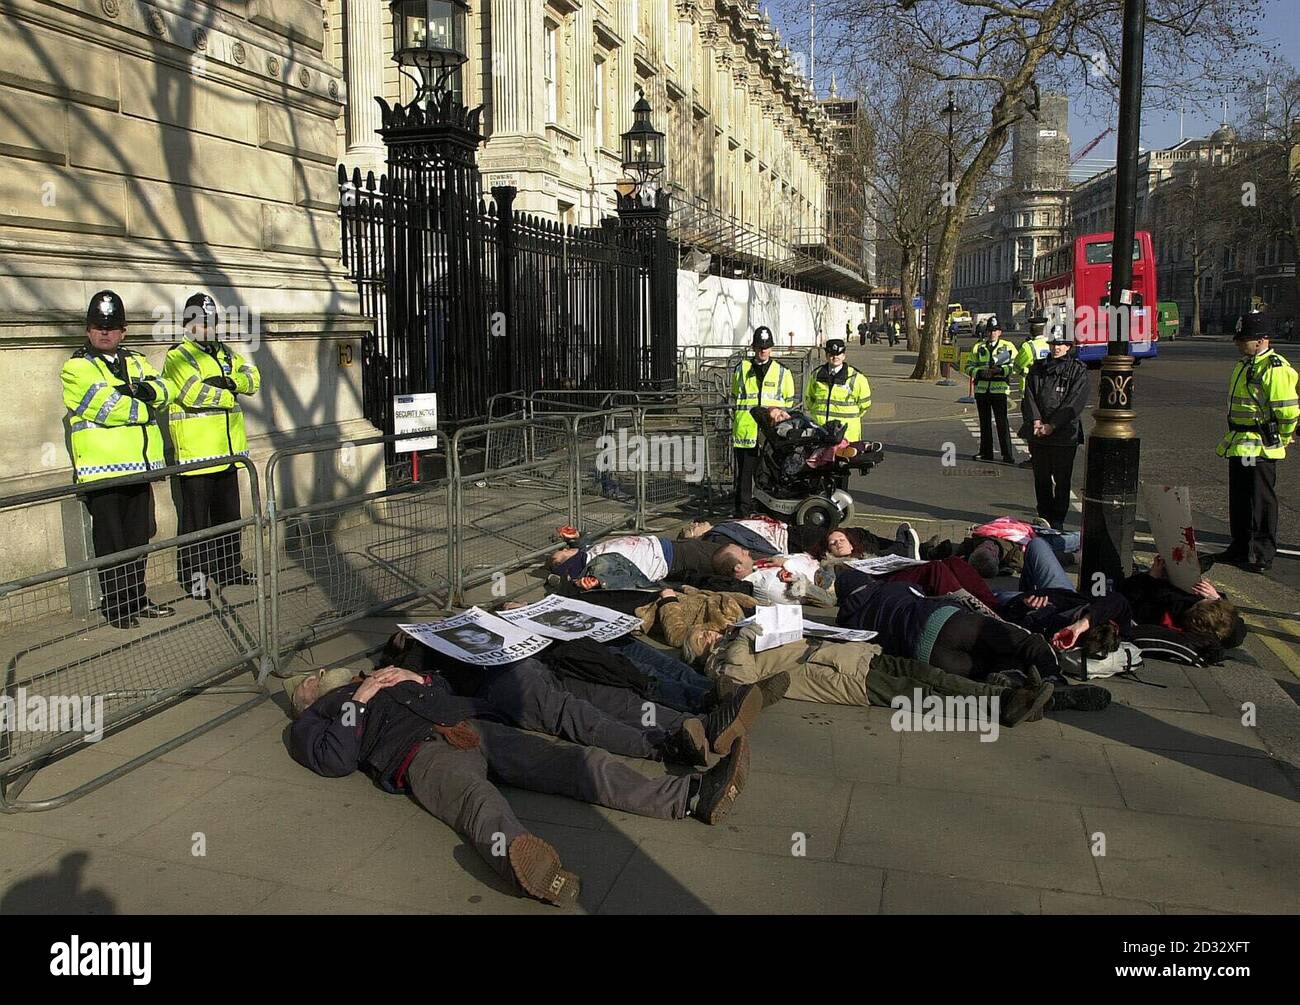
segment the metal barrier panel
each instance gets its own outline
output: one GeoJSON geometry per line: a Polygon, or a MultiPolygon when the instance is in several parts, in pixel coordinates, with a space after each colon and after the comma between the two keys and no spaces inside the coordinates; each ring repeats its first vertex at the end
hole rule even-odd
{"type": "Polygon", "coordinates": [[[276,665],[282,654],[303,643],[337,631],[348,624],[418,600],[446,608],[452,593],[451,494],[446,462],[447,436],[438,433],[437,449],[419,452],[420,480],[415,482],[410,459],[388,468],[384,467],[385,446],[436,434],[427,433],[380,436],[351,441],[310,444],[278,451],[267,462],[269,545],[270,628],[276,665]],[[305,494],[314,501],[295,505],[303,485],[315,486],[305,494]],[[316,499],[325,485],[335,498],[316,499]]]}
{"type": "MultiPolygon", "coordinates": [[[[255,469],[245,458],[230,458],[230,463],[247,476],[240,520],[21,578],[7,575],[0,589],[0,649],[5,671],[0,713],[0,810],[44,810],[72,801],[264,699],[266,612],[259,586],[240,582],[242,571],[260,579],[265,567],[259,483],[255,469]],[[259,674],[248,688],[259,696],[59,797],[27,804],[11,801],[28,779],[6,786],[2,780],[83,745],[89,733],[102,732],[144,716],[181,697],[208,688],[243,668],[259,674]],[[175,608],[172,617],[144,618],[135,615],[148,602],[175,608]]],[[[209,460],[87,486],[69,486],[0,500],[0,509],[14,526],[58,521],[60,509],[80,517],[83,493],[111,487],[152,511],[150,495],[158,485],[213,466],[209,460]]],[[[67,547],[76,554],[79,519],[64,520],[67,547]]]]}
{"type": "Polygon", "coordinates": [[[631,438],[637,434],[639,423],[635,408],[620,408],[576,416],[571,419],[574,444],[574,479],[576,499],[576,523],[586,534],[595,535],[614,530],[641,526],[643,519],[643,485],[636,472],[620,470],[619,458],[630,448],[631,438]]]}
{"type": "MultiPolygon", "coordinates": [[[[461,604],[467,589],[519,568],[555,548],[555,529],[577,520],[573,495],[573,439],[571,419],[561,416],[541,416],[529,421],[497,422],[461,428],[451,439],[452,509],[456,531],[452,561],[453,599],[461,604]]],[[[508,587],[497,596],[522,592],[508,587]]]]}

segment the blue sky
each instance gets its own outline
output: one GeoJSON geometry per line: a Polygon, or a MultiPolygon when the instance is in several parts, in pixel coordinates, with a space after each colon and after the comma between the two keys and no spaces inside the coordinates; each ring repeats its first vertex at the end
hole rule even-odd
{"type": "MultiPolygon", "coordinates": [[[[1287,55],[1294,65],[1300,52],[1300,4],[1295,0],[1269,0],[1257,42],[1287,55]]],[[[1179,114],[1152,110],[1144,112],[1141,143],[1144,148],[1160,148],[1172,146],[1179,141],[1179,114]]],[[[1105,115],[1115,113],[1099,110],[1090,115],[1071,106],[1070,136],[1076,152],[1114,122],[1105,115]]],[[[1222,105],[1217,103],[1213,108],[1187,108],[1184,117],[1184,135],[1190,137],[1206,136],[1217,127],[1222,117],[1222,105]]],[[[1100,169],[1102,162],[1114,163],[1116,138],[1112,133],[1088,154],[1087,165],[1094,170],[1100,169]]],[[[807,37],[807,17],[795,24],[790,17],[780,19],[782,32],[787,44],[797,44],[795,40],[807,37]]],[[[829,67],[819,67],[819,85],[824,89],[829,83],[829,67]]],[[[1229,105],[1229,119],[1237,118],[1239,110],[1229,105]]]]}

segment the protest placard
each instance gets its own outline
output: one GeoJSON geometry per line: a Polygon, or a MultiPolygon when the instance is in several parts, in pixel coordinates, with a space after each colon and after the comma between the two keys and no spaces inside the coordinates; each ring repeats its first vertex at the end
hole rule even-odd
{"type": "Polygon", "coordinates": [[[416,624],[399,624],[399,629],[429,647],[462,662],[483,665],[499,665],[516,661],[535,655],[547,646],[551,640],[516,626],[480,608],[474,607],[454,617],[435,622],[416,624]]]}
{"type": "Polygon", "coordinates": [[[500,613],[498,617],[531,633],[562,641],[580,638],[587,638],[600,642],[616,639],[642,626],[641,618],[574,598],[552,595],[536,603],[500,613]]]}

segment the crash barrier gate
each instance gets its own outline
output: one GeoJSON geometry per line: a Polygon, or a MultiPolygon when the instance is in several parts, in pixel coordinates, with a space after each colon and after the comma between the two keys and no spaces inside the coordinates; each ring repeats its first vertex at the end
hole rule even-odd
{"type": "Polygon", "coordinates": [[[700,391],[635,392],[597,389],[514,392],[494,396],[489,403],[490,415],[501,418],[534,417],[558,414],[583,415],[579,450],[591,453],[580,458],[588,486],[594,481],[606,499],[630,493],[637,497],[638,528],[644,526],[646,517],[678,508],[706,509],[730,497],[733,474],[732,426],[734,413],[724,394],[700,391]],[[594,469],[601,453],[595,446],[600,437],[607,435],[623,471],[599,471],[594,469]],[[593,413],[612,409],[620,414],[629,408],[638,411],[632,423],[610,419],[597,424],[593,413]]]}
{"type": "MultiPolygon", "coordinates": [[[[241,519],[101,557],[92,557],[35,575],[17,575],[23,562],[21,542],[3,549],[0,591],[0,638],[5,674],[0,701],[0,810],[7,812],[45,810],[65,805],[251,708],[268,696],[262,684],[269,670],[265,592],[261,585],[220,584],[245,568],[263,585],[266,566],[258,474],[245,457],[230,458],[241,477],[241,519]],[[152,749],[57,796],[25,801],[17,799],[41,766],[189,695],[252,692],[254,697],[172,737],[152,749]],[[132,616],[146,600],[175,608],[173,617],[153,619],[132,616]],[[256,675],[252,686],[224,683],[250,668],[256,675]],[[106,624],[101,608],[119,627],[106,624]]],[[[17,542],[62,533],[70,553],[91,553],[83,492],[105,487],[103,481],[83,487],[68,485],[0,499],[0,509],[17,542]]],[[[114,479],[116,497],[153,525],[153,485],[212,466],[209,460],[114,479]]]]}
{"type": "MultiPolygon", "coordinates": [[[[285,672],[285,657],[367,618],[413,603],[439,612],[463,605],[469,591],[490,583],[492,599],[513,597],[537,584],[517,571],[556,548],[555,528],[568,523],[590,534],[644,527],[649,516],[727,492],[731,461],[729,408],[711,396],[601,391],[588,398],[609,407],[593,408],[544,393],[503,402],[528,416],[463,426],[452,434],[436,431],[307,444],[275,451],[261,476],[247,458],[230,458],[241,478],[241,519],[34,575],[18,575],[19,548],[5,550],[13,566],[0,587],[0,641],[7,669],[0,704],[0,812],[52,809],[85,795],[252,707],[268,696],[267,676],[285,672]],[[40,767],[85,745],[88,725],[116,731],[190,696],[250,692],[254,697],[168,739],[144,753],[58,796],[23,802],[16,799],[40,767]],[[36,731],[17,709],[20,702],[65,710],[64,729],[36,731]],[[104,618],[146,597],[176,612],[162,619],[104,618]],[[102,715],[72,717],[74,703],[102,704],[102,715]],[[421,440],[415,464],[400,446],[421,440]],[[240,583],[239,570],[252,572],[254,583],[240,583]],[[231,683],[249,671],[253,681],[231,683]]],[[[82,487],[67,486],[0,499],[0,509],[15,526],[45,529],[63,524],[65,541],[88,540],[82,487]]],[[[114,480],[114,490],[165,483],[212,466],[209,460],[114,480]]]]}

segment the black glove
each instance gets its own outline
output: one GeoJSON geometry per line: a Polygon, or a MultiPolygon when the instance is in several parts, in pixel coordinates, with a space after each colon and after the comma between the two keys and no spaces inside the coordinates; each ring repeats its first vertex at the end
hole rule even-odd
{"type": "Polygon", "coordinates": [[[156,392],[147,383],[142,383],[117,385],[114,389],[119,395],[135,398],[147,402],[152,402],[156,397],[156,392]]]}
{"type": "Polygon", "coordinates": [[[233,379],[227,376],[208,378],[204,380],[205,384],[227,390],[233,392],[238,388],[233,379]]]}

